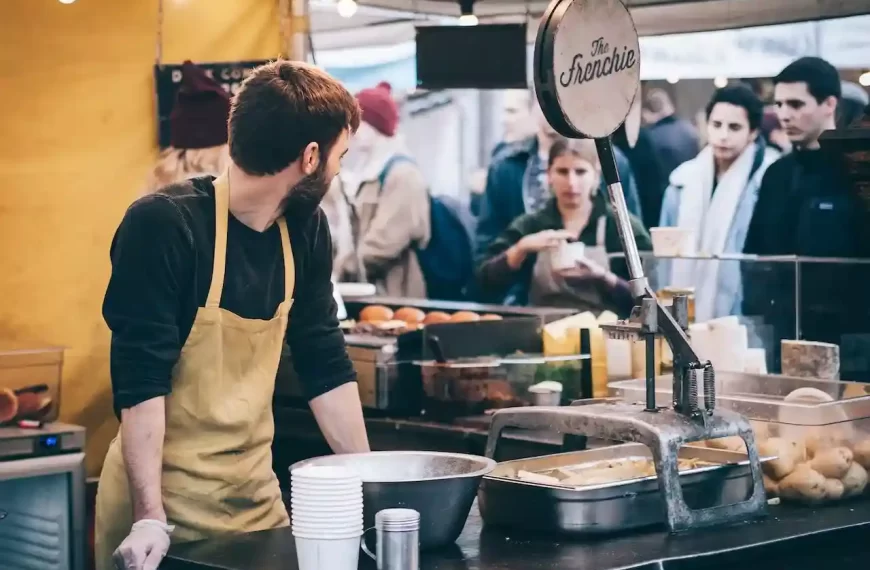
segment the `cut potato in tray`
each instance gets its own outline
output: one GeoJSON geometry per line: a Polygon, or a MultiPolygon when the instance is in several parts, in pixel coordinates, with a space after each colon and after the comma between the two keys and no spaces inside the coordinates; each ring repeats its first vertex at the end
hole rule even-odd
{"type": "MultiPolygon", "coordinates": [[[[528,482],[572,488],[617,483],[656,475],[654,462],[650,459],[642,458],[628,458],[624,459],[599,461],[560,467],[539,472],[519,471],[516,476],[517,479],[528,482]]],[[[701,467],[713,466],[716,464],[696,459],[688,459],[680,458],[679,463],[679,471],[685,471],[701,467]]]]}

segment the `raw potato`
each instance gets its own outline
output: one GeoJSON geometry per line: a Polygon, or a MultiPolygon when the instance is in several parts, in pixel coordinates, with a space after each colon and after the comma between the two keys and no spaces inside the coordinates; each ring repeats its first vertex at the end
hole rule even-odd
{"type": "Polygon", "coordinates": [[[779,438],[771,438],[758,444],[758,449],[760,456],[765,457],[773,456],[777,458],[762,464],[762,468],[765,473],[773,479],[779,481],[794,471],[799,456],[798,449],[793,442],[789,442],[779,438]]]}
{"type": "Polygon", "coordinates": [[[824,476],[810,468],[807,464],[801,464],[779,483],[779,488],[780,496],[786,499],[801,501],[812,503],[816,503],[824,500],[826,496],[827,480],[824,476]]]}
{"type": "Polygon", "coordinates": [[[854,461],[858,463],[866,469],[870,469],[870,439],[864,439],[856,444],[853,449],[854,461]]]}
{"type": "Polygon", "coordinates": [[[845,430],[837,428],[825,427],[827,428],[817,428],[807,431],[804,436],[804,442],[806,449],[808,459],[813,459],[817,453],[837,447],[851,447],[850,439],[845,430]]]}
{"type": "Polygon", "coordinates": [[[727,437],[709,440],[706,441],[706,446],[710,448],[736,452],[741,452],[745,453],[746,449],[745,444],[741,437],[737,436],[731,436],[727,437]]]}
{"type": "Polygon", "coordinates": [[[769,477],[765,474],[763,474],[763,480],[765,492],[769,495],[774,496],[778,496],[779,492],[778,483],[769,477]]]}
{"type": "Polygon", "coordinates": [[[766,440],[771,436],[770,427],[767,423],[755,421],[750,421],[757,442],[766,440]]]}
{"type": "Polygon", "coordinates": [[[844,487],[844,497],[851,497],[859,495],[864,492],[866,486],[868,481],[868,473],[859,463],[853,462],[842,480],[844,487]]]}
{"type": "Polygon", "coordinates": [[[810,467],[821,474],[830,479],[840,479],[844,477],[852,464],[853,454],[851,450],[845,447],[836,447],[836,448],[819,451],[810,462],[810,467]]]}
{"type": "Polygon", "coordinates": [[[845,486],[839,479],[827,479],[825,485],[825,500],[839,500],[844,496],[845,486]]]}

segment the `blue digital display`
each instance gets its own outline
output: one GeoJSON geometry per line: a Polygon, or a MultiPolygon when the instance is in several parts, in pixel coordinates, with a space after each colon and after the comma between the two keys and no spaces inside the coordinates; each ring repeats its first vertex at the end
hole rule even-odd
{"type": "Polygon", "coordinates": [[[53,435],[49,436],[44,436],[40,438],[40,443],[43,447],[47,448],[52,449],[57,447],[59,442],[57,436],[53,435]]]}

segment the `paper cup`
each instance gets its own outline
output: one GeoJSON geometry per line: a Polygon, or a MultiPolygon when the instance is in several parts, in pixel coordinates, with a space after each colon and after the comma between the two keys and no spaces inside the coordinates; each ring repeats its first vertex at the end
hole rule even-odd
{"type": "Polygon", "coordinates": [[[302,511],[334,512],[338,511],[362,509],[363,505],[362,500],[357,500],[337,502],[331,502],[312,500],[291,500],[290,505],[292,509],[302,511]]]}
{"type": "Polygon", "coordinates": [[[363,536],[363,521],[353,523],[337,525],[330,527],[316,526],[299,523],[291,524],[291,531],[294,536],[308,538],[336,538],[359,537],[363,536]]]}
{"type": "Polygon", "coordinates": [[[329,481],[360,481],[359,475],[355,472],[344,467],[332,466],[303,466],[291,471],[291,480],[306,480],[329,481]]]}
{"type": "Polygon", "coordinates": [[[293,518],[301,520],[321,521],[322,520],[349,520],[355,517],[362,519],[362,507],[355,509],[346,509],[342,511],[329,511],[301,510],[297,508],[293,508],[293,518]]]}
{"type": "Polygon", "coordinates": [[[312,537],[295,537],[298,566],[299,570],[357,570],[359,562],[360,540],[359,536],[353,537],[320,538],[312,537]]]}
{"type": "Polygon", "coordinates": [[[298,489],[293,489],[290,494],[291,499],[308,502],[317,501],[319,505],[322,500],[328,504],[343,503],[353,503],[362,500],[362,491],[344,492],[314,491],[298,489]]]}
{"type": "Polygon", "coordinates": [[[354,532],[358,531],[362,532],[364,523],[362,517],[358,517],[354,520],[340,521],[342,520],[313,522],[307,521],[292,521],[291,526],[294,531],[311,532],[322,532],[328,534],[354,532]]]}
{"type": "Polygon", "coordinates": [[[576,266],[577,262],[584,257],[585,251],[585,244],[581,242],[566,242],[561,243],[557,248],[550,251],[551,259],[551,265],[554,270],[563,270],[570,269],[576,266]]]}
{"type": "Polygon", "coordinates": [[[694,232],[682,228],[670,227],[652,227],[650,231],[654,255],[666,257],[691,255],[694,253],[692,245],[694,232]]]}
{"type": "Polygon", "coordinates": [[[313,495],[291,495],[290,504],[303,509],[318,508],[332,509],[339,508],[362,506],[363,503],[362,494],[355,497],[342,497],[335,499],[327,497],[320,497],[313,495]]]}

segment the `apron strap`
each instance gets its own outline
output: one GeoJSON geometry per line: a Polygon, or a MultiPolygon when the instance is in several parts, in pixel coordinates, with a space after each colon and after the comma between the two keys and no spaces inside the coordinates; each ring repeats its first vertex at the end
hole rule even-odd
{"type": "Polygon", "coordinates": [[[606,230],[607,216],[603,215],[598,218],[596,229],[596,246],[606,246],[606,230]]]}
{"type": "Polygon", "coordinates": [[[284,266],[285,301],[290,301],[293,297],[295,286],[295,263],[285,217],[282,216],[278,218],[277,223],[280,231],[282,247],[284,266]]]}
{"type": "Polygon", "coordinates": [[[225,276],[229,204],[229,189],[228,172],[226,171],[214,180],[216,209],[215,228],[215,240],[213,270],[209,291],[206,302],[206,307],[219,308],[225,276]]]}

